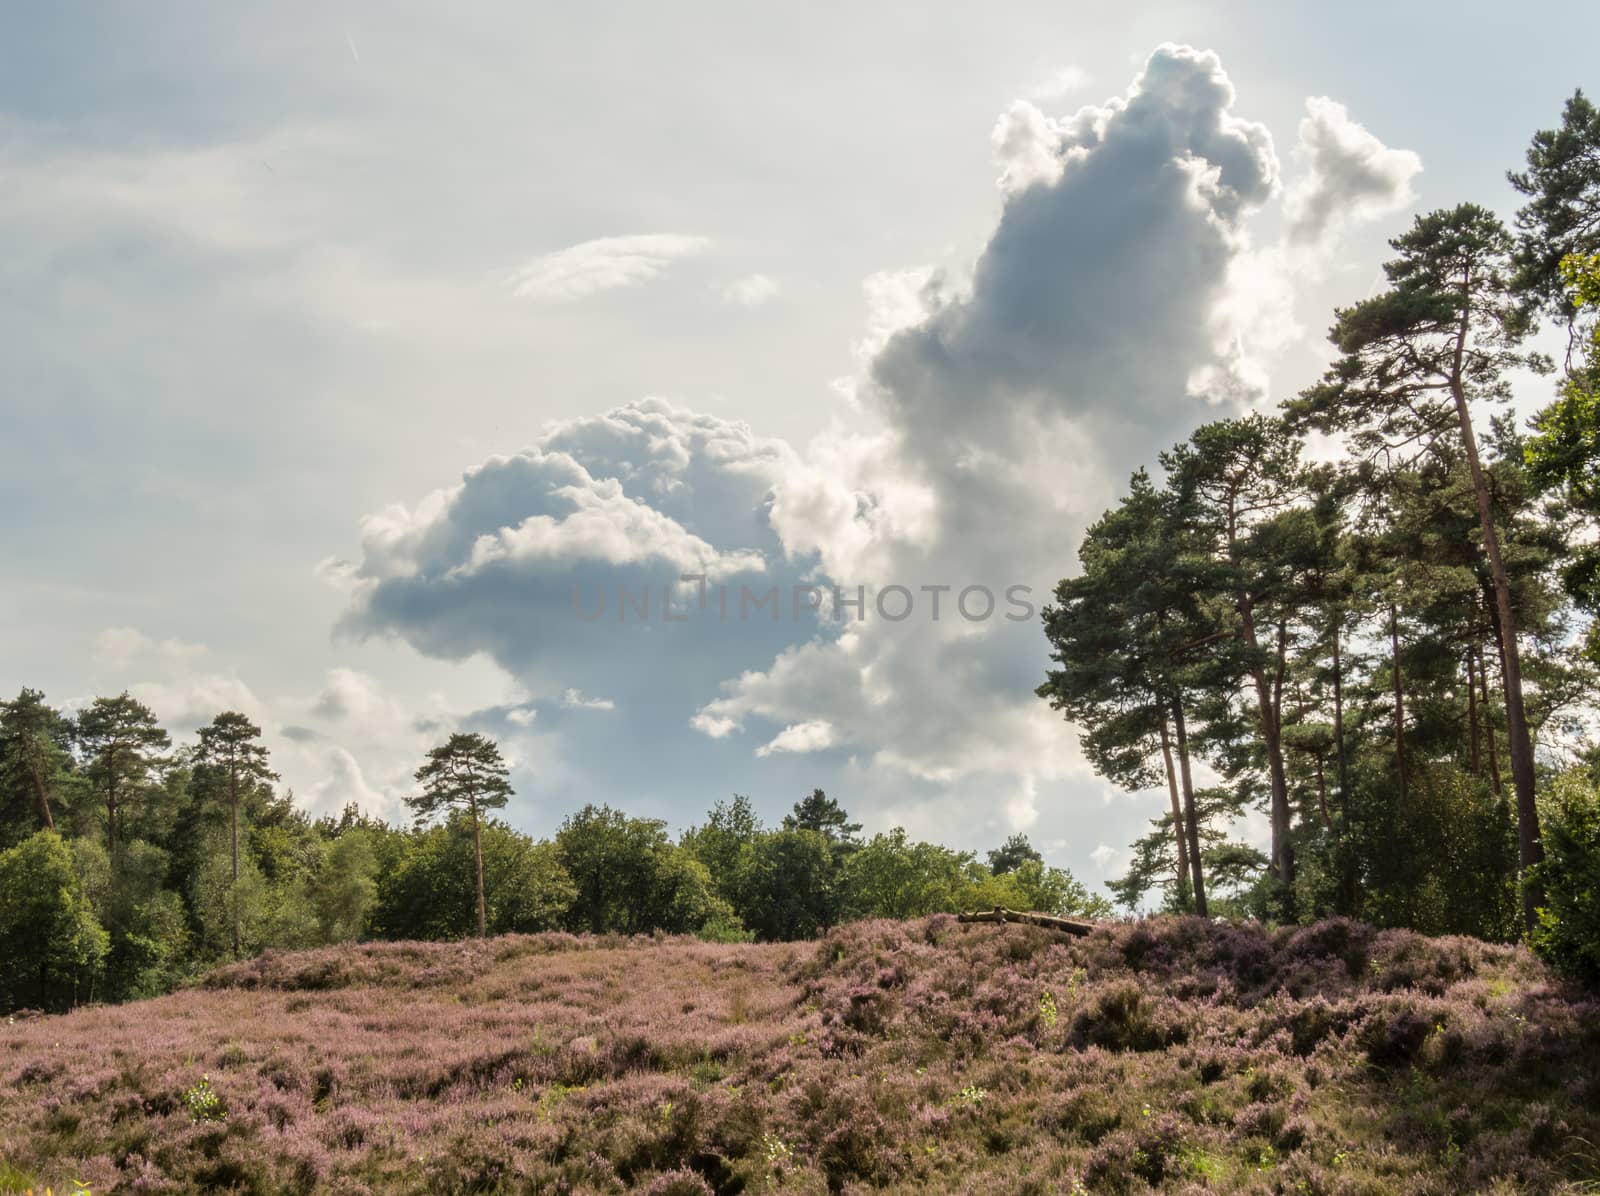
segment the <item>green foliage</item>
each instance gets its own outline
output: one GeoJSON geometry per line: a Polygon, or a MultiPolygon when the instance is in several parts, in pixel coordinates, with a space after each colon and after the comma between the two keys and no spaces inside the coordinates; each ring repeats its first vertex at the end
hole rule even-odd
{"type": "Polygon", "coordinates": [[[332,842],[325,852],[321,868],[311,887],[310,897],[318,924],[321,941],[328,943],[348,941],[360,938],[377,901],[378,858],[373,843],[373,833],[360,828],[347,831],[332,842]]]}
{"type": "MultiPolygon", "coordinates": [[[[1600,313],[1600,254],[1568,255],[1562,262],[1562,277],[1567,284],[1574,312],[1574,341],[1584,347],[1580,364],[1570,364],[1559,397],[1534,418],[1534,433],[1525,443],[1526,462],[1532,483],[1543,491],[1560,493],[1573,511],[1588,522],[1592,531],[1600,521],[1600,313]]],[[[1591,659],[1600,664],[1600,549],[1592,540],[1576,546],[1562,573],[1568,595],[1591,618],[1588,652],[1591,659]]]]}
{"type": "Polygon", "coordinates": [[[39,829],[56,829],[56,819],[62,799],[72,783],[72,762],[68,748],[72,731],[70,722],[45,703],[43,693],[24,687],[13,701],[0,702],[0,849],[13,846],[39,829]]]}
{"type": "Polygon", "coordinates": [[[0,854],[0,1007],[13,1008],[28,1006],[50,1010],[66,1008],[88,994],[108,949],[108,936],[94,918],[74,856],[65,842],[54,831],[42,831],[0,854]]]}
{"type": "Polygon", "coordinates": [[[1538,872],[1547,896],[1532,943],[1538,951],[1559,968],[1594,988],[1600,988],[1600,785],[1586,769],[1572,769],[1558,777],[1542,794],[1546,858],[1538,872]]]}
{"type": "Polygon", "coordinates": [[[1517,289],[1531,302],[1561,320],[1573,313],[1561,274],[1561,264],[1571,254],[1592,254],[1600,250],[1600,112],[1578,89],[1566,103],[1560,128],[1535,132],[1526,155],[1527,171],[1507,173],[1511,184],[1530,200],[1517,214],[1516,221],[1520,234],[1515,256],[1517,289]]]}
{"type": "Polygon", "coordinates": [[[862,824],[849,822],[847,814],[837,801],[828,797],[823,790],[817,789],[795,804],[792,814],[784,818],[784,829],[813,831],[846,848],[854,847],[862,824]]]}
{"type": "Polygon", "coordinates": [[[837,843],[814,829],[787,829],[762,835],[751,845],[748,886],[745,904],[736,907],[746,925],[760,937],[768,940],[809,938],[837,923],[841,912],[841,863],[837,843]]]}
{"type": "Polygon", "coordinates": [[[1019,866],[1028,861],[1042,862],[1043,857],[1031,844],[1027,836],[1021,832],[1010,835],[1002,846],[987,853],[987,861],[990,871],[997,876],[1015,871],[1019,866]]]}
{"type": "MultiPolygon", "coordinates": [[[[418,832],[411,838],[396,867],[379,874],[372,918],[379,936],[400,939],[451,939],[464,937],[475,932],[474,850],[470,825],[463,815],[418,832]]],[[[492,933],[532,933],[556,927],[576,896],[576,889],[553,844],[535,842],[497,821],[487,821],[480,826],[488,930],[492,933]]]]}
{"type": "Polygon", "coordinates": [[[910,840],[902,827],[874,836],[849,856],[844,872],[845,910],[850,917],[912,918],[936,912],[953,912],[966,908],[971,888],[967,866],[972,862],[970,853],[959,853],[938,845],[910,840]]]}

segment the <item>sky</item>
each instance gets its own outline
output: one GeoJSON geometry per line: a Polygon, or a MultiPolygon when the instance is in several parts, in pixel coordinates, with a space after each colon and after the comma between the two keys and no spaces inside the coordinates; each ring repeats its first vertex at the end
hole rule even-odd
{"type": "MultiPolygon", "coordinates": [[[[457,728],[493,734],[514,766],[509,822],[541,836],[589,800],[686,827],[735,791],[771,821],[820,786],[866,824],[982,851],[1017,830],[1092,885],[1116,874],[1165,796],[1119,793],[1084,765],[1073,730],[1032,693],[1048,663],[1036,610],[1074,565],[1077,539],[1139,467],[1199,424],[1290,397],[1324,367],[1331,310],[1378,287],[1386,243],[1419,212],[1471,200],[1513,214],[1506,174],[1584,76],[1600,9],[1567,3],[1532,23],[1512,5],[1150,4],[1129,12],[1069,4],[685,5],[67,4],[8,8],[0,41],[0,419],[0,689],[34,686],[67,707],[128,688],[184,739],[223,708],[260,723],[285,786],[319,815],[349,803],[397,819],[423,753],[457,728]]],[[[1545,401],[1547,382],[1520,385],[1523,410],[1545,401]]]]}

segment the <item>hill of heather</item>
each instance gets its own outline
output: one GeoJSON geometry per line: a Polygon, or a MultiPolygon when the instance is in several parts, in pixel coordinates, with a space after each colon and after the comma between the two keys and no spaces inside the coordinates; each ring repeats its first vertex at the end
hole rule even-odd
{"type": "Polygon", "coordinates": [[[520,936],[456,943],[378,944],[267,955],[214,972],[202,985],[161,999],[7,1023],[0,1052],[0,1189],[111,1192],[928,1192],[1106,1192],[1417,1193],[1590,1191],[1600,1175],[1600,1006],[1560,984],[1524,949],[1333,922],[1282,931],[1178,917],[1104,926],[1082,939],[1031,926],[966,925],[941,917],[852,924],[806,944],[714,945],[695,940],[520,936]]]}

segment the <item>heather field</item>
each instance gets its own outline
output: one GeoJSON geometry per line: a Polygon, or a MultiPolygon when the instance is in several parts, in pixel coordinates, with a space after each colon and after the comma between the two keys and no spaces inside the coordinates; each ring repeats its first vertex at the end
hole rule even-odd
{"type": "Polygon", "coordinates": [[[963,925],[941,917],[859,923],[804,944],[713,945],[694,940],[513,936],[464,943],[384,944],[268,955],[214,972],[203,986],[152,1001],[8,1023],[0,1052],[0,1188],[113,1191],[368,1192],[1164,1192],[1411,1193],[1595,1191],[1600,1177],[1600,1006],[1559,985],[1525,949],[1333,922],[1278,932],[1174,918],[1105,926],[1083,940],[1028,926],[963,925]]]}

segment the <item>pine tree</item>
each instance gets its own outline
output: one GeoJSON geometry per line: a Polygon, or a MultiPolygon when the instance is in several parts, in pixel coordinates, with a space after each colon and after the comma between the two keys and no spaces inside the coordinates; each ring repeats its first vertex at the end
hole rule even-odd
{"type": "Polygon", "coordinates": [[[153,770],[162,762],[159,754],[171,746],[170,738],[149,708],[125,692],[114,698],[97,698],[77,717],[76,738],[86,758],[84,771],[105,804],[107,849],[115,870],[127,804],[141,796],[153,770]]]}
{"type": "Polygon", "coordinates": [[[414,774],[423,791],[406,799],[421,825],[442,810],[463,810],[469,815],[474,847],[478,935],[485,938],[487,923],[483,878],[483,858],[480,825],[482,811],[504,807],[513,791],[507,779],[508,770],[495,743],[481,734],[456,732],[444,744],[431,750],[426,761],[414,774]]]}
{"type": "MultiPolygon", "coordinates": [[[[225,712],[216,716],[210,724],[198,731],[197,763],[203,768],[214,771],[222,786],[229,810],[231,854],[231,885],[236,889],[239,882],[239,809],[241,796],[254,788],[268,784],[278,776],[268,768],[268,751],[260,741],[261,730],[239,712],[225,712]]],[[[237,957],[241,951],[237,903],[233,903],[231,937],[233,954],[237,957]]]]}
{"type": "Polygon", "coordinates": [[[1527,873],[1541,859],[1532,742],[1525,711],[1517,618],[1471,412],[1473,402],[1503,402],[1510,397],[1505,375],[1512,367],[1544,365],[1537,357],[1517,351],[1530,323],[1510,290],[1511,236],[1492,213],[1473,204],[1419,216],[1410,231],[1390,242],[1399,255],[1384,266],[1390,289],[1339,312],[1330,336],[1341,354],[1322,382],[1288,405],[1293,421],[1323,430],[1349,432],[1352,447],[1368,459],[1412,460],[1458,436],[1475,497],[1481,540],[1492,580],[1518,817],[1520,865],[1525,875],[1524,916],[1530,930],[1536,923],[1537,891],[1527,873]]]}
{"type": "Polygon", "coordinates": [[[1158,782],[1157,758],[1170,768],[1169,754],[1177,754],[1176,780],[1169,776],[1169,791],[1182,794],[1174,804],[1173,831],[1181,837],[1177,858],[1187,869],[1187,885],[1197,913],[1207,913],[1190,756],[1186,695],[1193,655],[1219,636],[1201,609],[1202,580],[1194,570],[1168,500],[1141,469],[1132,476],[1129,496],[1088,530],[1078,552],[1082,573],[1057,585],[1056,602],[1042,613],[1054,665],[1036,692],[1078,727],[1083,751],[1099,772],[1133,790],[1149,788],[1158,782]]]}
{"type": "Polygon", "coordinates": [[[70,758],[64,745],[70,738],[71,724],[45,702],[43,693],[24,687],[15,699],[0,704],[0,781],[8,806],[15,800],[19,806],[25,801],[37,815],[37,823],[25,831],[57,829],[51,803],[57,798],[70,758]]]}
{"type": "Polygon", "coordinates": [[[1305,495],[1297,445],[1281,421],[1257,414],[1219,422],[1200,427],[1188,442],[1161,456],[1182,518],[1189,526],[1193,543],[1210,558],[1213,590],[1229,607],[1231,629],[1239,641],[1237,659],[1255,694],[1258,741],[1267,775],[1272,843],[1272,866],[1284,915],[1292,919],[1295,876],[1293,821],[1283,747],[1283,696],[1305,595],[1299,583],[1315,549],[1314,527],[1305,508],[1295,509],[1305,495]]]}

